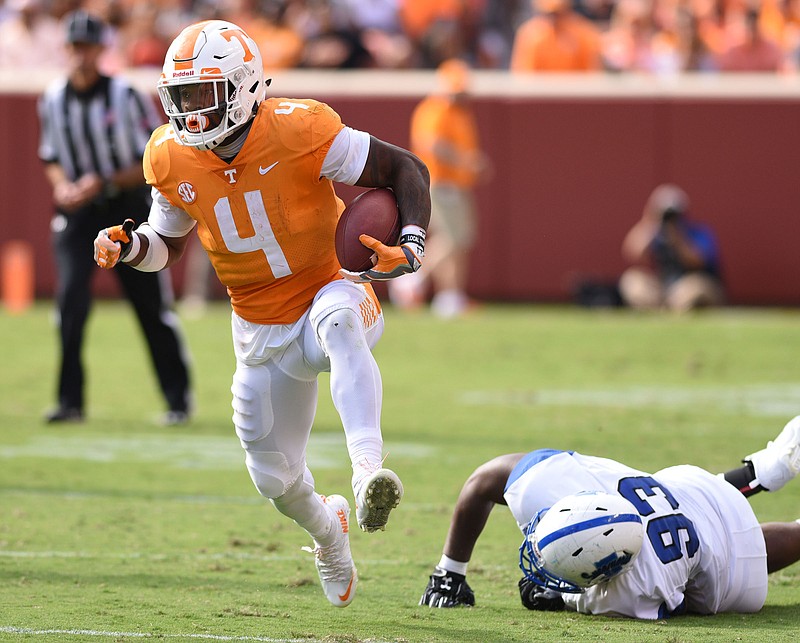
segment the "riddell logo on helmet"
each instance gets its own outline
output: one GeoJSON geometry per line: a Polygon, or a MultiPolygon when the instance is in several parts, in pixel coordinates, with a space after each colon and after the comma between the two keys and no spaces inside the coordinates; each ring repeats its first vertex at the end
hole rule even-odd
{"type": "Polygon", "coordinates": [[[186,71],[174,71],[172,75],[173,78],[178,77],[180,77],[191,76],[195,74],[195,70],[188,70],[186,71]]]}

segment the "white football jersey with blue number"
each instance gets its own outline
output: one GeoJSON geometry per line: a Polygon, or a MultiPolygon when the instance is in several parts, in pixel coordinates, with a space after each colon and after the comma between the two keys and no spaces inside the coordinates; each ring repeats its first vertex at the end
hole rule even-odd
{"type": "Polygon", "coordinates": [[[671,467],[653,474],[636,470],[613,460],[564,451],[540,450],[526,455],[508,478],[504,498],[522,531],[538,511],[551,506],[563,496],[589,489],[620,494],[632,503],[641,515],[645,531],[645,540],[640,554],[626,573],[588,589],[583,594],[563,594],[567,607],[583,613],[617,615],[646,619],[658,619],[685,612],[707,614],[725,611],[754,612],[763,606],[767,590],[766,548],[758,521],[744,496],[724,479],[690,465],[671,467]]]}

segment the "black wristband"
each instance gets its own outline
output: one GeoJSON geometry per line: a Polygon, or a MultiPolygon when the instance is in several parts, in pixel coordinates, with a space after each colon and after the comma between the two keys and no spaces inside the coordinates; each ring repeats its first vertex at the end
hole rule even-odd
{"type": "Polygon", "coordinates": [[[425,237],[421,235],[410,233],[405,234],[401,235],[399,245],[403,245],[407,243],[411,243],[423,248],[425,244],[425,237]]]}

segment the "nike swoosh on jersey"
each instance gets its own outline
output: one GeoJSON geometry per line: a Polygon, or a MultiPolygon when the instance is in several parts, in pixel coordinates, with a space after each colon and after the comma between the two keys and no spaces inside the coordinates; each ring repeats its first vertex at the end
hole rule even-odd
{"type": "Polygon", "coordinates": [[[352,588],[354,579],[354,575],[351,573],[350,581],[345,592],[342,594],[338,595],[338,597],[342,602],[347,601],[350,595],[352,588]]]}
{"type": "Polygon", "coordinates": [[[261,175],[265,175],[279,163],[279,161],[265,168],[261,166],[259,166],[259,172],[261,175]]]}

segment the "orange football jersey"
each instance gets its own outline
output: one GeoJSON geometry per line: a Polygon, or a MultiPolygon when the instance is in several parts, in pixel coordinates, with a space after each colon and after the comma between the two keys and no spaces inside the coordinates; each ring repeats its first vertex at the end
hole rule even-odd
{"type": "Polygon", "coordinates": [[[246,321],[263,324],[285,324],[295,322],[310,305],[317,291],[327,283],[339,277],[334,241],[336,224],[345,204],[336,196],[331,180],[319,176],[329,146],[344,125],[337,113],[321,102],[303,99],[271,98],[261,103],[244,146],[229,164],[211,152],[180,145],[175,139],[170,125],[164,125],[153,133],[144,157],[144,169],[147,182],[159,190],[170,203],[188,213],[197,223],[198,235],[220,280],[227,288],[234,311],[246,321]]]}

